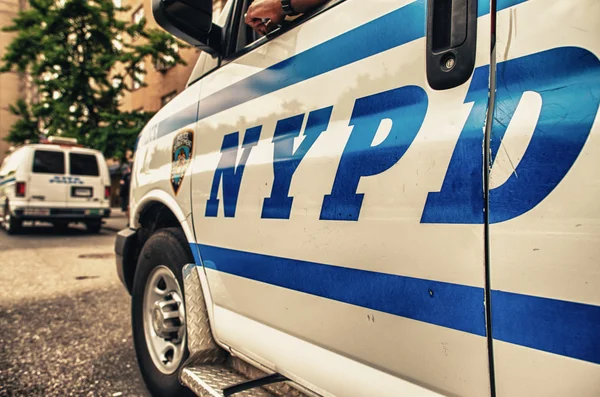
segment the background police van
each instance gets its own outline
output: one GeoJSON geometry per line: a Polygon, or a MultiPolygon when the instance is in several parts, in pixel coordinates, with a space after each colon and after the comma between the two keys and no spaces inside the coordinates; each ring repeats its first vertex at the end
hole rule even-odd
{"type": "Polygon", "coordinates": [[[257,385],[284,380],[274,392],[285,395],[362,396],[600,396],[600,54],[600,0],[359,0],[331,1],[260,39],[242,21],[250,0],[231,0],[217,24],[211,25],[211,0],[155,0],[155,19],[169,31],[215,56],[201,54],[187,89],[158,112],[140,134],[132,179],[130,229],[120,232],[116,245],[119,273],[132,294],[133,336],[139,364],[149,389],[157,396],[185,395],[184,385],[200,395],[222,396],[244,389],[261,396],[257,385]]]}
{"type": "Polygon", "coordinates": [[[0,221],[8,233],[18,232],[24,221],[44,221],[53,223],[55,227],[64,229],[72,222],[83,222],[90,233],[99,233],[101,226],[102,218],[110,216],[110,183],[108,169],[103,155],[99,151],[76,146],[76,140],[50,137],[47,143],[26,145],[18,148],[5,159],[0,170],[0,221]]]}

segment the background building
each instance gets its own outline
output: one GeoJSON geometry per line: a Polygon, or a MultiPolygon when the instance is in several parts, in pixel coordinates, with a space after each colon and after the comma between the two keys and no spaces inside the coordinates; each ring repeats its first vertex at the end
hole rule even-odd
{"type": "MultiPolygon", "coordinates": [[[[156,112],[178,94],[185,89],[188,79],[193,69],[200,52],[194,48],[181,49],[181,55],[188,65],[178,65],[171,67],[167,67],[163,64],[153,64],[149,58],[144,63],[144,67],[147,72],[143,79],[146,86],[138,88],[131,92],[126,92],[121,103],[122,110],[128,111],[137,110],[149,112],[156,112]]],[[[36,95],[33,88],[26,78],[18,73],[11,72],[0,74],[0,164],[4,158],[10,145],[3,138],[7,136],[11,125],[15,122],[15,117],[9,112],[9,105],[16,103],[19,98],[26,96],[28,102],[35,101],[36,95]]],[[[111,0],[118,6],[130,6],[129,11],[120,13],[120,17],[131,22],[137,22],[145,16],[148,28],[160,28],[152,16],[152,0],[111,0]]],[[[11,25],[13,19],[19,11],[27,7],[27,0],[0,0],[0,28],[11,25]]],[[[0,31],[0,59],[4,54],[6,48],[10,43],[14,35],[0,31]]],[[[226,0],[214,0],[214,6],[215,18],[219,15],[226,0]]]]}
{"type": "MultiPolygon", "coordinates": [[[[10,113],[9,109],[9,105],[16,103],[18,99],[22,97],[25,89],[25,81],[20,74],[13,72],[0,74],[0,164],[6,155],[9,145],[4,139],[8,134],[10,127],[15,121],[15,116],[10,113]]],[[[11,25],[13,19],[17,14],[26,4],[26,0],[0,0],[0,28],[11,25]]],[[[15,34],[0,31],[0,58],[4,56],[7,48],[15,34]]]]}
{"type": "MultiPolygon", "coordinates": [[[[151,59],[145,59],[143,68],[147,71],[142,80],[148,86],[140,86],[132,92],[126,91],[121,102],[121,109],[125,111],[136,111],[156,112],[178,94],[184,90],[198,58],[200,51],[194,48],[189,48],[180,50],[180,54],[187,64],[167,67],[163,64],[153,64],[151,59]]],[[[132,23],[136,23],[145,17],[147,21],[146,27],[161,29],[152,16],[152,0],[112,0],[117,7],[130,7],[129,11],[120,13],[120,17],[132,23]]],[[[117,160],[109,159],[108,163],[111,176],[111,206],[119,206],[121,199],[119,195],[122,166],[117,160]]],[[[214,0],[214,19],[217,19],[224,5],[225,0],[214,0]]]]}
{"type": "MultiPolygon", "coordinates": [[[[181,55],[188,65],[178,65],[168,68],[161,64],[152,64],[151,60],[146,60],[143,65],[147,73],[144,77],[144,82],[148,86],[139,88],[132,92],[127,92],[122,101],[122,110],[140,110],[154,112],[158,110],[184,89],[200,52],[193,48],[181,49],[181,55]]],[[[129,6],[130,10],[121,14],[121,18],[126,18],[131,22],[137,22],[145,16],[148,28],[160,28],[152,16],[152,0],[113,0],[116,6],[129,6]]],[[[226,0],[214,0],[214,12],[215,18],[219,15],[226,0]]]]}

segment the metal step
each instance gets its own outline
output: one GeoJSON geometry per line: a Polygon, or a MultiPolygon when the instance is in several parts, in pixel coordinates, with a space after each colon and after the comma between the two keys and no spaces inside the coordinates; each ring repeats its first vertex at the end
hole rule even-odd
{"type": "MultiPolygon", "coordinates": [[[[215,364],[213,365],[205,365],[194,367],[184,368],[180,375],[181,382],[199,396],[204,397],[224,397],[223,390],[233,385],[249,381],[251,380],[233,370],[224,364],[215,364]]],[[[234,397],[273,397],[277,395],[271,393],[260,387],[234,393],[234,397]]]]}
{"type": "Polygon", "coordinates": [[[198,268],[195,264],[188,264],[183,269],[186,317],[187,343],[190,355],[179,375],[181,383],[189,388],[200,397],[224,397],[224,388],[233,397],[300,397],[317,396],[313,393],[305,390],[298,385],[280,376],[273,375],[271,371],[256,364],[252,365],[224,350],[216,344],[212,334],[198,268]],[[232,393],[236,390],[249,388],[254,388],[232,393]],[[231,386],[240,386],[235,388],[231,386]]]}

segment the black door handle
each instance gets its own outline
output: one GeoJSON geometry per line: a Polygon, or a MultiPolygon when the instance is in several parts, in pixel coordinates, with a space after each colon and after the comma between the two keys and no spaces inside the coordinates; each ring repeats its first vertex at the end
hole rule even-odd
{"type": "Polygon", "coordinates": [[[475,61],[477,30],[477,0],[428,0],[427,9],[427,38],[426,59],[427,77],[429,84],[433,89],[440,90],[452,88],[460,85],[467,81],[473,72],[475,61]]]}

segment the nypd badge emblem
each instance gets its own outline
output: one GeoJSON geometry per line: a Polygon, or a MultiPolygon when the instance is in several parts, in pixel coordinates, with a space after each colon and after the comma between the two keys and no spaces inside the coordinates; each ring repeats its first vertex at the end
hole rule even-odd
{"type": "Polygon", "coordinates": [[[193,131],[183,131],[176,135],[173,143],[172,156],[171,183],[174,193],[177,194],[183,182],[183,179],[188,168],[191,162],[192,151],[193,147],[193,131]]]}

